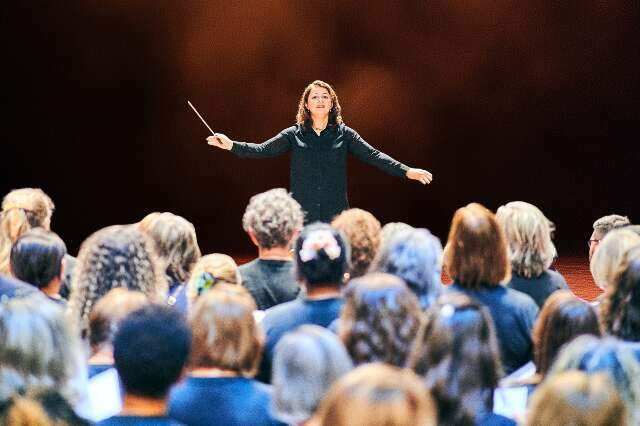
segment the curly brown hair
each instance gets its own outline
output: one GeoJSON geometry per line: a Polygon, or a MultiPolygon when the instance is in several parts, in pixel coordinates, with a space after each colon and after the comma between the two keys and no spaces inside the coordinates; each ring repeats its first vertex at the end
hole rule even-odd
{"type": "Polygon", "coordinates": [[[332,107],[329,113],[328,125],[335,125],[343,123],[341,107],[336,93],[332,87],[327,83],[320,80],[315,80],[306,87],[300,99],[298,109],[296,116],[296,124],[304,128],[308,128],[312,127],[312,122],[310,112],[306,106],[311,90],[315,87],[320,87],[325,89],[330,93],[332,107]]]}
{"type": "Polygon", "coordinates": [[[333,219],[331,225],[345,235],[349,241],[351,248],[351,267],[349,271],[351,278],[356,278],[366,274],[370,266],[377,254],[381,243],[381,224],[372,214],[367,211],[356,208],[345,210],[333,219]]]}
{"type": "Polygon", "coordinates": [[[604,332],[626,341],[640,341],[640,246],[635,246],[628,251],[624,257],[620,267],[612,283],[607,286],[603,303],[601,309],[601,324],[604,332]]]}
{"type": "Polygon", "coordinates": [[[383,273],[373,273],[351,281],[345,291],[345,302],[340,318],[339,335],[356,365],[373,362],[382,362],[403,368],[417,332],[422,322],[422,313],[418,299],[399,277],[383,273]]]}

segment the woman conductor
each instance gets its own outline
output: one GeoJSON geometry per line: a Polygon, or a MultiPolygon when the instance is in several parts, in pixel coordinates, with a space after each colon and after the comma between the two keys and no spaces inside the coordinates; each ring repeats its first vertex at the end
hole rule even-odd
{"type": "Polygon", "coordinates": [[[218,133],[207,138],[208,144],[227,150],[243,158],[262,158],[273,157],[291,150],[290,171],[290,189],[293,196],[301,205],[306,213],[305,223],[317,221],[330,222],[335,215],[348,208],[346,181],[346,163],[347,153],[351,153],[359,159],[381,169],[390,175],[417,180],[423,184],[429,184],[432,179],[432,174],[425,170],[408,167],[374,148],[363,140],[358,133],[344,124],[341,115],[341,108],[336,93],[330,85],[318,79],[307,86],[301,97],[296,118],[297,124],[282,131],[276,136],[261,144],[257,144],[233,141],[223,134],[218,133]]]}

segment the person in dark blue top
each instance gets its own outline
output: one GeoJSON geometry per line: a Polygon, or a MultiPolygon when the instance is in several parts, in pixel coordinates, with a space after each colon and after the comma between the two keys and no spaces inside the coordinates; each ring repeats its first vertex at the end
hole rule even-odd
{"type": "Polygon", "coordinates": [[[443,258],[443,264],[448,274],[455,282],[450,286],[450,291],[457,291],[465,294],[488,308],[495,324],[504,369],[507,375],[531,361],[533,356],[532,329],[538,313],[538,307],[532,298],[525,294],[500,285],[509,279],[510,269],[506,238],[493,213],[479,204],[473,203],[457,210],[453,219],[443,258]]]}
{"type": "Polygon", "coordinates": [[[326,224],[316,223],[304,227],[295,244],[294,252],[298,282],[304,285],[306,292],[304,297],[274,307],[266,311],[262,324],[266,334],[265,352],[257,379],[269,383],[271,376],[271,365],[276,344],[287,333],[304,324],[312,324],[327,328],[338,318],[343,304],[343,299],[340,293],[342,284],[349,267],[350,252],[348,244],[338,231],[326,224]]]}
{"type": "Polygon", "coordinates": [[[411,168],[372,147],[355,131],[344,124],[341,115],[341,108],[336,93],[330,85],[317,79],[307,86],[302,95],[299,105],[296,120],[296,125],[283,130],[279,134],[262,144],[235,142],[224,135],[218,133],[207,138],[208,144],[225,149],[243,158],[269,158],[291,151],[290,176],[290,189],[294,198],[299,202],[306,213],[306,223],[317,221],[330,222],[333,217],[349,207],[347,197],[346,159],[349,152],[361,160],[377,167],[391,175],[413,179],[425,184],[430,183],[433,175],[426,170],[411,168]]]}
{"type": "Polygon", "coordinates": [[[177,426],[183,424],[166,417],[168,395],[171,386],[180,379],[191,348],[191,333],[183,315],[171,307],[152,303],[129,314],[120,324],[114,338],[114,356],[116,368],[125,391],[122,413],[99,422],[98,426],[117,426],[132,425],[177,426]]]}

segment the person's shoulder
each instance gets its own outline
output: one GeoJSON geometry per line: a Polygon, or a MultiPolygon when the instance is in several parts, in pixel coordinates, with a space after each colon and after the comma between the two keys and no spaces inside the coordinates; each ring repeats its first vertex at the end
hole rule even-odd
{"type": "Polygon", "coordinates": [[[0,297],[5,298],[10,298],[27,296],[33,294],[37,293],[38,291],[35,287],[27,283],[5,275],[0,274],[0,297]]]}
{"type": "Polygon", "coordinates": [[[249,272],[254,270],[257,268],[259,259],[256,258],[248,262],[238,266],[238,269],[241,275],[242,275],[243,272],[249,272]]]}
{"type": "Polygon", "coordinates": [[[262,321],[263,328],[268,331],[271,328],[276,328],[284,322],[288,323],[296,320],[296,313],[302,311],[304,308],[304,303],[299,299],[294,299],[294,300],[277,305],[270,308],[265,311],[265,315],[262,321]]]}
{"type": "Polygon", "coordinates": [[[297,125],[290,126],[281,130],[280,134],[287,136],[292,136],[296,134],[297,132],[301,131],[301,127],[300,126],[296,124],[297,125]]]}
{"type": "Polygon", "coordinates": [[[568,285],[563,275],[557,271],[549,269],[549,270],[545,271],[550,282],[554,284],[559,288],[563,288],[564,289],[568,288],[568,285]]]}

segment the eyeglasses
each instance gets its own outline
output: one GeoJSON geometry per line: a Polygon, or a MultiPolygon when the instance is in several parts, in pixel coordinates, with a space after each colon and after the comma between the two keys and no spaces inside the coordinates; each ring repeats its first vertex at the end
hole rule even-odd
{"type": "Polygon", "coordinates": [[[596,245],[594,244],[599,244],[600,240],[598,239],[590,239],[591,240],[588,240],[587,245],[589,248],[593,245],[592,244],[596,245]]]}

